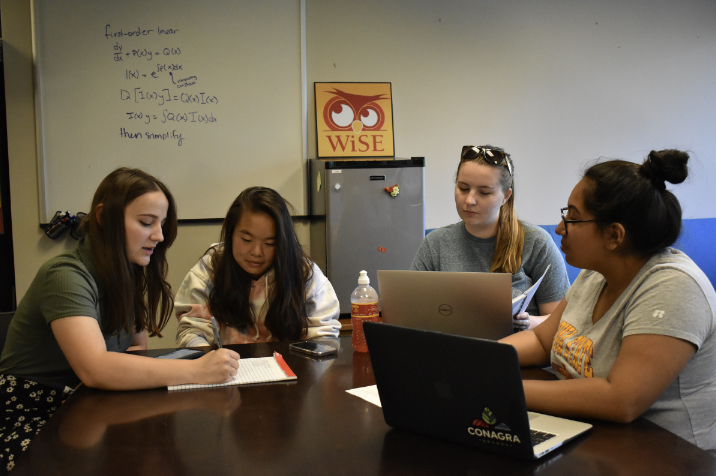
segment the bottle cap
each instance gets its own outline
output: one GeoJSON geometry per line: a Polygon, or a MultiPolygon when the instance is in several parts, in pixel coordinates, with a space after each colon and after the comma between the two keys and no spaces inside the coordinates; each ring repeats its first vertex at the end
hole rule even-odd
{"type": "Polygon", "coordinates": [[[370,283],[370,280],[365,270],[361,270],[359,274],[358,284],[361,285],[366,285],[370,283]]]}

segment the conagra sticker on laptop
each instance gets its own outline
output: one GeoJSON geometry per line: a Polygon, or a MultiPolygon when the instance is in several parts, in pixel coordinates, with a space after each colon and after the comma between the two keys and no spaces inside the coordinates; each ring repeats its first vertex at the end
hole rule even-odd
{"type": "Polygon", "coordinates": [[[489,408],[485,407],[480,418],[473,420],[472,424],[467,430],[469,434],[483,439],[483,443],[492,443],[504,446],[521,443],[518,435],[514,434],[508,425],[504,423],[498,423],[496,417],[489,408]]]}

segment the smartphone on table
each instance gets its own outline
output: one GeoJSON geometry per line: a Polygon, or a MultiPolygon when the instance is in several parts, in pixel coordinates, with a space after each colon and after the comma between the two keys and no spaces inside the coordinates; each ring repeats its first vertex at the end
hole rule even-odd
{"type": "Polygon", "coordinates": [[[182,348],[180,349],[176,349],[160,355],[154,358],[165,359],[196,359],[203,356],[205,352],[201,350],[198,350],[182,348]]]}
{"type": "Polygon", "coordinates": [[[289,345],[289,349],[299,352],[305,353],[314,356],[323,356],[338,353],[335,347],[328,345],[312,341],[299,341],[301,342],[296,342],[289,345]]]}

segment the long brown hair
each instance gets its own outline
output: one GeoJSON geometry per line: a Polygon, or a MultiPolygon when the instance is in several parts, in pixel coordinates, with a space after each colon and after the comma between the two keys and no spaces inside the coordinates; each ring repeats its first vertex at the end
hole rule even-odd
{"type": "Polygon", "coordinates": [[[163,183],[139,169],[119,168],[108,175],[100,184],[93,198],[91,210],[83,220],[81,226],[89,241],[99,276],[108,298],[108,304],[103,310],[102,329],[105,334],[118,335],[122,330],[140,332],[146,328],[150,336],[161,335],[160,331],[164,328],[170,318],[173,306],[171,287],[165,278],[168,268],[165,253],[175,240],[177,232],[177,214],[174,198],[163,183]],[[148,265],[144,267],[129,261],[126,252],[125,209],[128,204],[144,194],[156,191],[164,192],[169,204],[166,220],[162,227],[164,240],[156,245],[148,265]],[[97,207],[102,204],[98,217],[97,207]]]}
{"type": "Polygon", "coordinates": [[[308,326],[308,322],[305,301],[306,284],[312,275],[312,264],[299,242],[291,220],[290,205],[273,189],[262,187],[250,187],[243,191],[232,204],[223,223],[220,238],[224,246],[215,248],[211,259],[214,286],[209,297],[209,308],[217,319],[244,332],[254,324],[250,304],[251,276],[239,266],[233,256],[233,235],[243,212],[264,213],[273,220],[276,228],[275,253],[273,265],[274,283],[268,294],[269,305],[265,321],[266,328],[279,340],[299,339],[308,326]]]}
{"type": "Polygon", "coordinates": [[[502,205],[498,219],[498,225],[494,251],[490,267],[490,272],[503,272],[515,274],[520,270],[523,250],[525,231],[522,223],[518,220],[514,205],[515,190],[514,185],[514,164],[510,157],[503,149],[489,145],[484,145],[477,148],[501,151],[504,154],[512,169],[512,175],[506,164],[494,165],[486,161],[483,154],[478,154],[476,158],[472,160],[461,158],[455,177],[456,183],[461,166],[467,162],[473,162],[477,164],[482,164],[492,167],[497,167],[500,175],[500,183],[503,193],[512,188],[512,193],[506,203],[502,205]]]}

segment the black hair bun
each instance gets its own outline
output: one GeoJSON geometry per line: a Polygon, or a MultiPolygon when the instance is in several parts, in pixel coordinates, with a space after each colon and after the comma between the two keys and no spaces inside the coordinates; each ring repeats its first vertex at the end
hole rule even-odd
{"type": "Polygon", "coordinates": [[[687,163],[690,156],[685,152],[674,149],[667,149],[658,151],[651,151],[646,159],[640,168],[641,174],[650,180],[655,187],[661,190],[665,190],[667,181],[673,184],[678,184],[683,182],[686,178],[688,174],[688,170],[687,163]]]}

